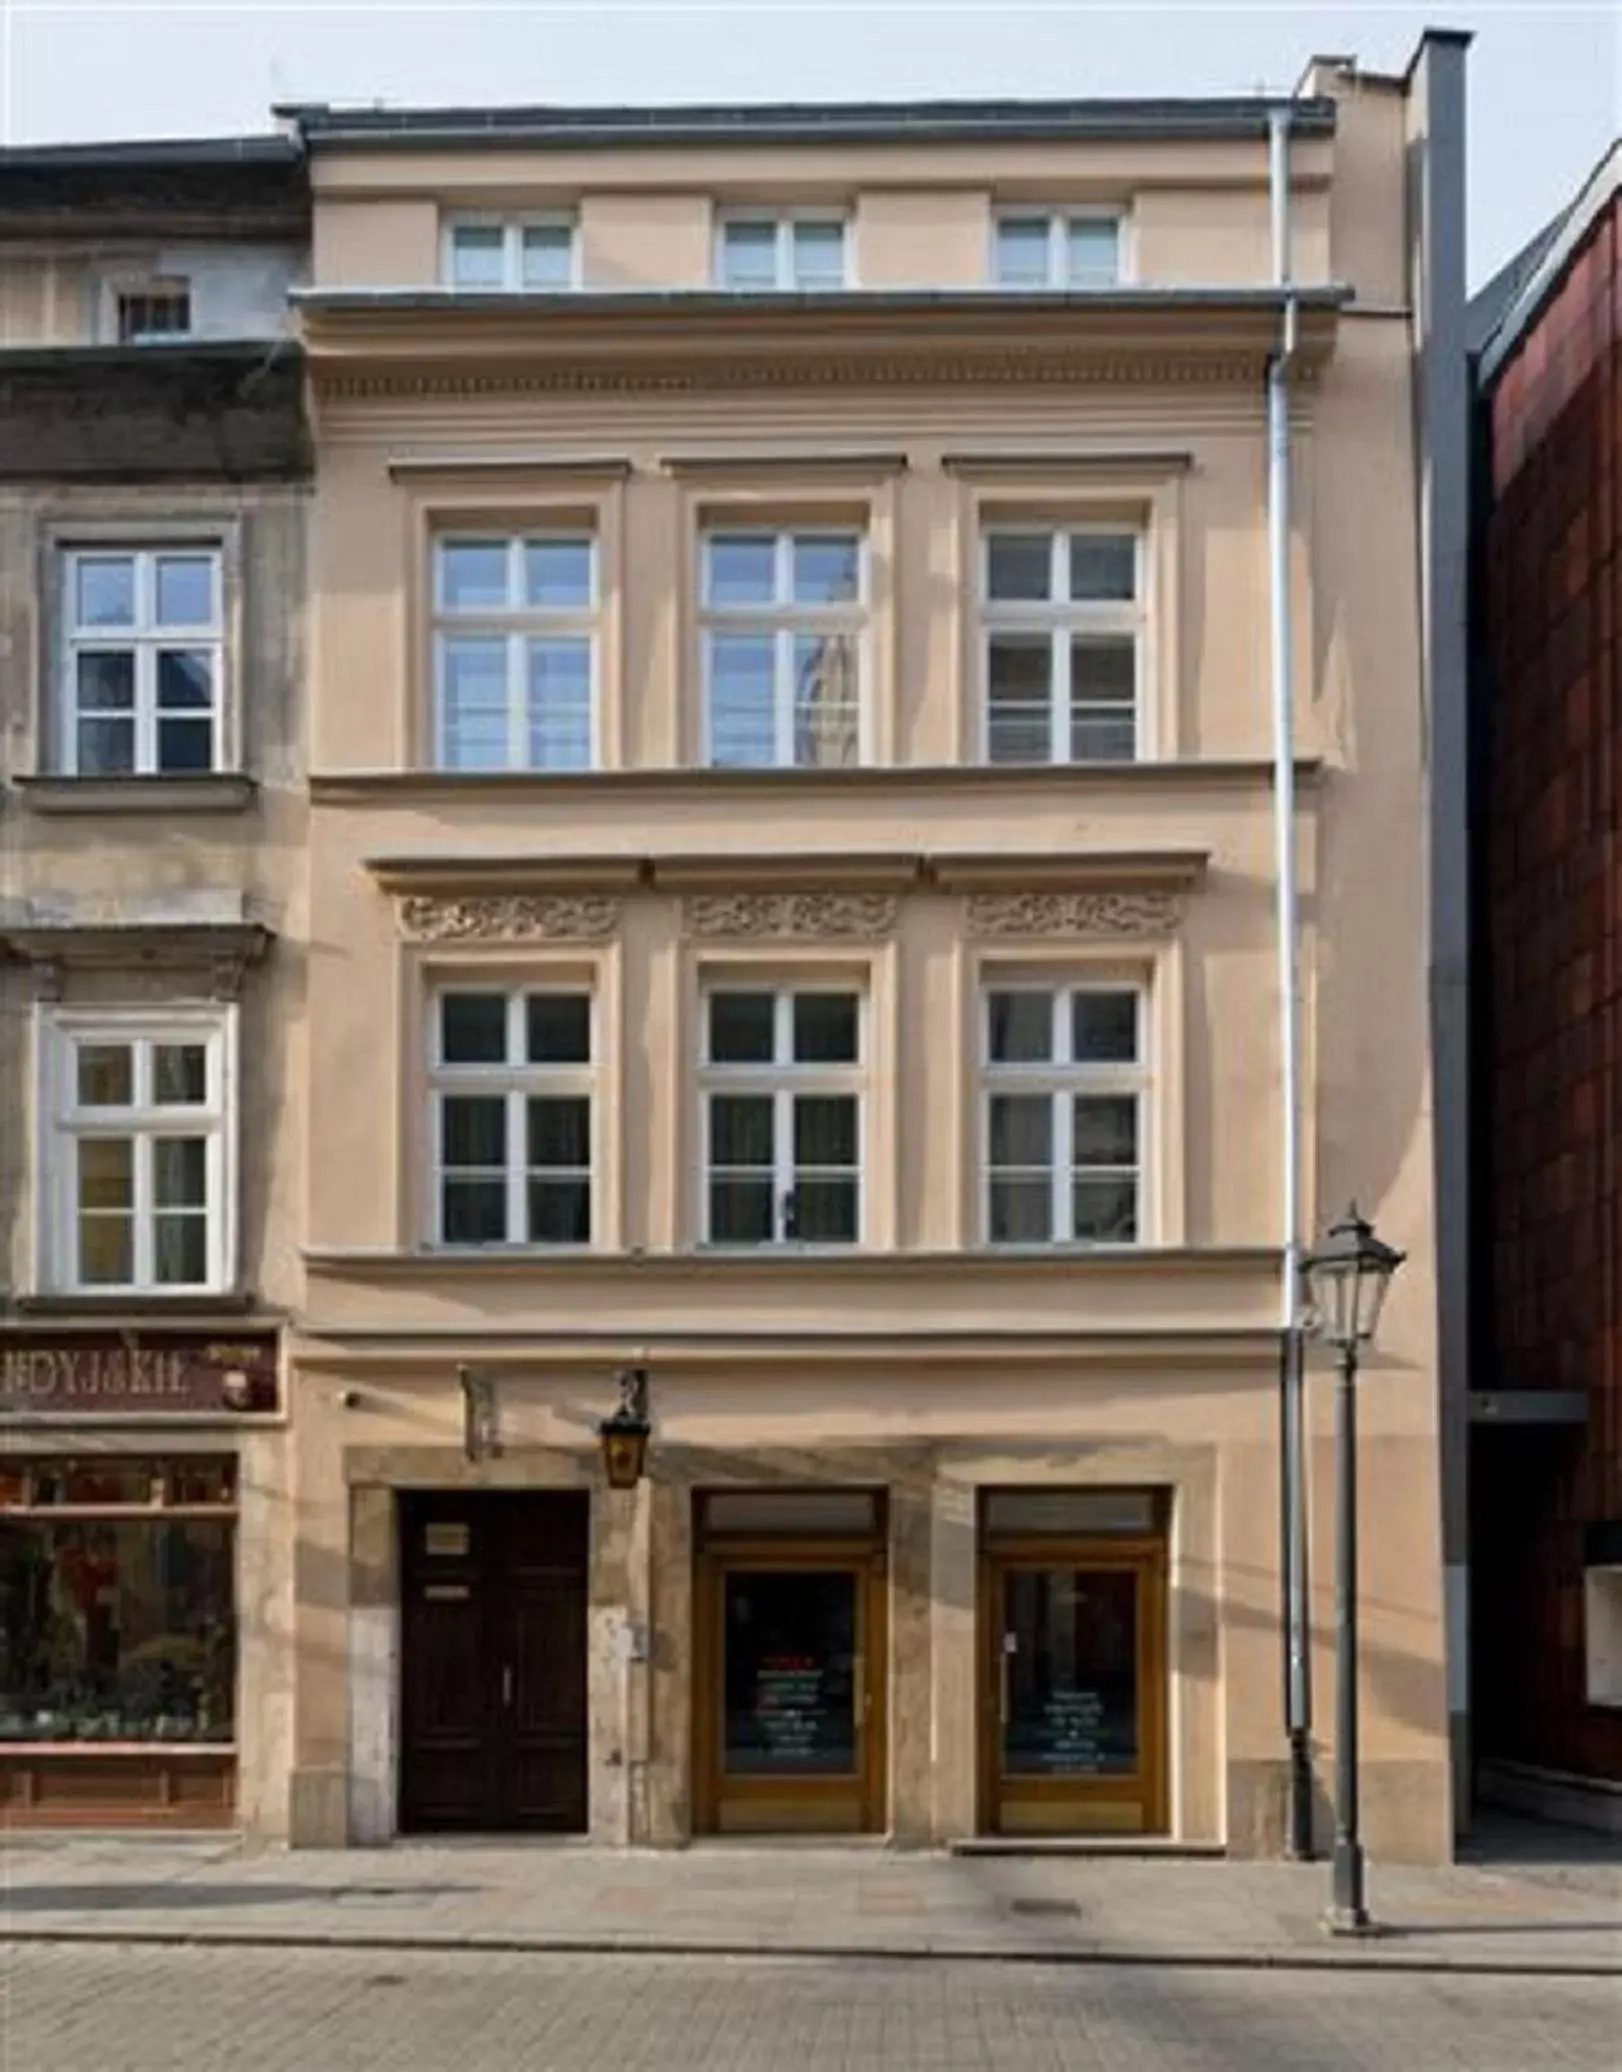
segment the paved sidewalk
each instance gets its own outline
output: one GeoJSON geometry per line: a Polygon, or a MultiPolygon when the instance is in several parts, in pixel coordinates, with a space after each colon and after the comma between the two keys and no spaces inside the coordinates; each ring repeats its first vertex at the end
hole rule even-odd
{"type": "Polygon", "coordinates": [[[1553,1864],[1518,1861],[1427,1870],[1372,1866],[1371,1901],[1384,1933],[1367,1942],[1328,1938],[1320,1927],[1328,1867],[1120,1856],[954,1856],[835,1846],[712,1844],[683,1852],[615,1853],[568,1844],[399,1844],[387,1850],[288,1853],[232,1841],[12,1835],[0,1841],[0,1942],[101,1941],[320,1947],[721,1953],[1280,1967],[1370,1967],[1457,1972],[1544,1972],[1622,1977],[1622,1851],[1553,1864]]]}

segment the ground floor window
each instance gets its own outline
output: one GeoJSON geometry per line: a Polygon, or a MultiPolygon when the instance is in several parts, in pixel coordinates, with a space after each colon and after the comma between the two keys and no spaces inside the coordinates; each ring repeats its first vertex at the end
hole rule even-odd
{"type": "Polygon", "coordinates": [[[235,1471],[230,1459],[101,1457],[10,1462],[0,1474],[0,1744],[231,1744],[235,1731],[235,1471]]]}

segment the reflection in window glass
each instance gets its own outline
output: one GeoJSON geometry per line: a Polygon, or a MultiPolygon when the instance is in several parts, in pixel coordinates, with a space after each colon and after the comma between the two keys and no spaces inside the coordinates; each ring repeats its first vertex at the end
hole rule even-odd
{"type": "Polygon", "coordinates": [[[0,1742],[229,1743],[234,1733],[235,1639],[233,1564],[234,1524],[229,1520],[52,1521],[0,1519],[0,1742]]]}

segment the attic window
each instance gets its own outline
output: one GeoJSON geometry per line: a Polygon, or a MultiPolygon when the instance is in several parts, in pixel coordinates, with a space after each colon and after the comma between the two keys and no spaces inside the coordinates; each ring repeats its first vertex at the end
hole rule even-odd
{"type": "Polygon", "coordinates": [[[189,285],[184,283],[156,284],[117,293],[117,338],[120,344],[142,343],[155,339],[185,337],[191,330],[191,309],[189,285]]]}

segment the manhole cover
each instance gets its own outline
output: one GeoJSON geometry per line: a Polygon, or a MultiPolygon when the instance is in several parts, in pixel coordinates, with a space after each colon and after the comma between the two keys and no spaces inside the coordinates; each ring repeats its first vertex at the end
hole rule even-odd
{"type": "Polygon", "coordinates": [[[1011,1911],[1016,1915],[1079,1918],[1081,1910],[1078,1903],[1070,1900],[1041,1898],[1016,1898],[1011,1903],[1011,1911]]]}

